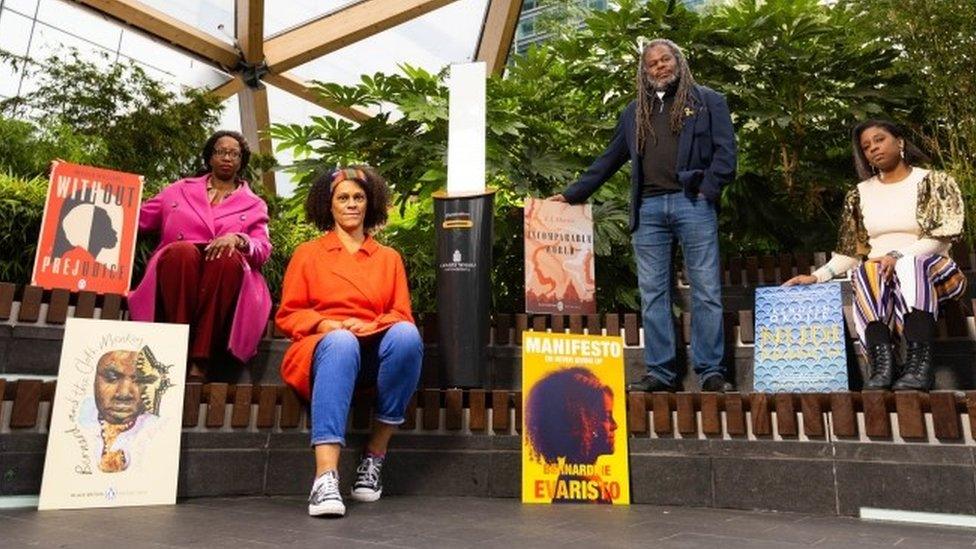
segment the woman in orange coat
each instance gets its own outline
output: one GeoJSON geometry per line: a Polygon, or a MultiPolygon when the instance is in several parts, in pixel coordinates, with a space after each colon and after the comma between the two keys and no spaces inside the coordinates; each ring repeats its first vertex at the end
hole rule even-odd
{"type": "Polygon", "coordinates": [[[419,380],[423,345],[413,321],[403,260],[394,249],[378,244],[369,234],[387,220],[388,192],[385,180],[369,167],[361,166],[331,171],[314,182],[306,202],[306,217],[326,234],[303,244],[295,250],[284,277],[281,305],[275,323],[293,340],[281,365],[282,378],[311,403],[312,443],[315,450],[316,476],[309,500],[309,515],[343,516],[345,508],[338,486],[337,466],[341,448],[345,443],[345,426],[354,389],[357,383],[376,384],[377,400],[372,433],[358,468],[352,492],[353,500],[378,501],[382,491],[380,473],[387,446],[396,426],[404,421],[404,412],[419,380]]]}

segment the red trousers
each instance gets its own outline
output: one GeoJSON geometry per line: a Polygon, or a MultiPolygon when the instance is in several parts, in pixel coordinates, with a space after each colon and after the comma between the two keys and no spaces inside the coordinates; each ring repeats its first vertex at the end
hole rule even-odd
{"type": "Polygon", "coordinates": [[[244,257],[237,251],[214,260],[206,260],[202,245],[180,242],[169,244],[162,252],[157,263],[157,283],[156,320],[161,322],[190,324],[189,359],[208,359],[225,356],[236,304],[244,274],[244,257]]]}

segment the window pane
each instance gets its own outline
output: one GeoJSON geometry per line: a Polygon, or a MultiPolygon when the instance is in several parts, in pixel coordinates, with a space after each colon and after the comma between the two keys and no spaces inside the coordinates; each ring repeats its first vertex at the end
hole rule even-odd
{"type": "Polygon", "coordinates": [[[71,34],[78,38],[112,51],[117,50],[121,31],[118,25],[90,11],[78,8],[64,2],[53,0],[40,0],[37,19],[39,23],[43,23],[71,34]]]}
{"type": "Polygon", "coordinates": [[[5,9],[0,13],[0,49],[4,50],[19,56],[26,54],[31,30],[31,20],[12,11],[5,9]]]}

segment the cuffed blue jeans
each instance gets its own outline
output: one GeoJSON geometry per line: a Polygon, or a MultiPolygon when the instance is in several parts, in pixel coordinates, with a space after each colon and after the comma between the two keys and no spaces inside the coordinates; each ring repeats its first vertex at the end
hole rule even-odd
{"type": "Polygon", "coordinates": [[[403,321],[395,324],[381,334],[361,340],[348,330],[333,330],[321,339],[315,350],[312,367],[311,421],[311,445],[339,444],[344,446],[347,420],[354,389],[357,384],[376,384],[377,395],[374,417],[379,422],[394,425],[403,423],[405,410],[418,384],[423,353],[423,344],[417,329],[412,323],[403,321]]]}
{"type": "Polygon", "coordinates": [[[673,387],[677,381],[674,323],[672,315],[671,275],[672,241],[676,237],[681,246],[691,288],[691,358],[700,383],[715,375],[724,375],[722,363],[724,349],[717,211],[704,197],[688,198],[683,192],[643,198],[639,213],[639,226],[631,237],[637,266],[644,334],[644,356],[648,374],[673,387]]]}

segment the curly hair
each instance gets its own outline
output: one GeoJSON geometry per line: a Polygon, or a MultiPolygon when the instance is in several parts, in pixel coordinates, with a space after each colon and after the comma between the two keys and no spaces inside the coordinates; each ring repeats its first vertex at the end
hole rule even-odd
{"type": "Polygon", "coordinates": [[[890,121],[878,119],[871,119],[857,125],[852,131],[852,146],[854,166],[861,181],[869,179],[875,174],[861,147],[860,141],[862,133],[870,128],[879,128],[887,132],[896,138],[904,141],[904,154],[903,159],[908,166],[916,166],[930,163],[931,159],[918,147],[907,138],[905,132],[897,125],[890,121]]]}
{"type": "Polygon", "coordinates": [[[237,174],[238,179],[242,178],[246,172],[251,154],[251,151],[247,141],[241,133],[229,130],[219,130],[212,134],[205,143],[201,153],[202,167],[198,169],[195,175],[199,176],[211,172],[212,168],[210,162],[215,150],[217,141],[223,137],[230,137],[235,139],[239,144],[241,151],[240,164],[237,174]]]}
{"type": "Polygon", "coordinates": [[[354,165],[346,168],[331,169],[318,176],[309,190],[305,204],[306,219],[322,231],[334,229],[335,223],[331,208],[333,189],[332,183],[338,175],[343,174],[343,179],[355,182],[366,193],[366,209],[364,221],[364,231],[370,233],[386,224],[389,205],[389,190],[385,179],[372,167],[365,165],[354,165]],[[350,172],[357,172],[362,175],[345,176],[350,172]]]}
{"type": "Polygon", "coordinates": [[[553,372],[538,381],[528,394],[525,410],[526,432],[530,443],[538,459],[547,463],[554,463],[563,456],[567,463],[591,463],[609,447],[609,433],[601,433],[601,425],[606,414],[604,399],[606,395],[613,396],[612,390],[598,379],[590,370],[580,367],[574,367],[553,372]]]}

